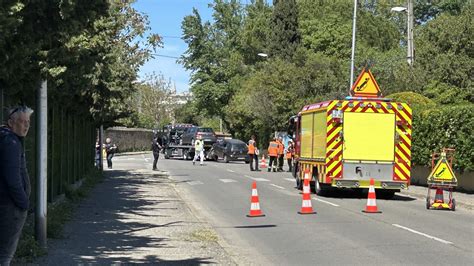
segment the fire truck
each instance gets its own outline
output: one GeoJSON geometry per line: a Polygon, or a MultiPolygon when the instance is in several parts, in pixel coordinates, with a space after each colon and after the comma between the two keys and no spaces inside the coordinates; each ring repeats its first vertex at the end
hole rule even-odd
{"type": "Polygon", "coordinates": [[[391,197],[401,189],[407,189],[410,183],[411,153],[412,110],[406,103],[394,102],[389,99],[383,98],[379,87],[370,71],[364,69],[354,84],[351,90],[351,95],[342,100],[331,100],[304,106],[298,114],[290,118],[288,132],[293,137],[295,144],[295,154],[293,172],[298,189],[301,189],[305,174],[308,172],[317,194],[321,195],[335,188],[344,188],[361,189],[368,188],[372,177],[375,181],[375,188],[382,192],[385,197],[391,197]]]}

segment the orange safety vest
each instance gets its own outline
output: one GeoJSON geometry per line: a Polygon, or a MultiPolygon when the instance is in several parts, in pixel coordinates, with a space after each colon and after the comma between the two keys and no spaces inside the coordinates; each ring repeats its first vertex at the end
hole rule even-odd
{"type": "Polygon", "coordinates": [[[291,151],[287,151],[286,156],[287,159],[291,159],[292,157],[292,152],[291,151]]]}
{"type": "Polygon", "coordinates": [[[254,146],[255,141],[251,140],[249,141],[248,150],[248,154],[253,154],[251,155],[255,154],[255,144],[254,146]]]}
{"type": "Polygon", "coordinates": [[[268,155],[272,157],[277,157],[278,155],[278,146],[279,144],[277,142],[273,141],[271,141],[268,148],[268,155]]]}
{"type": "Polygon", "coordinates": [[[283,155],[284,153],[284,146],[282,142],[278,142],[278,155],[283,155]]]}

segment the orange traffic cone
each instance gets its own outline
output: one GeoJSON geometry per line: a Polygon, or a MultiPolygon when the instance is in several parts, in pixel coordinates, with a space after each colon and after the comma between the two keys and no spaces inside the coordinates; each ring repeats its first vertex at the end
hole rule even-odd
{"type": "Polygon", "coordinates": [[[362,212],[369,213],[380,213],[382,212],[378,210],[376,203],[376,198],[375,187],[374,189],[375,182],[373,178],[370,179],[370,184],[369,189],[367,202],[366,209],[364,210],[362,210],[362,212]]]}
{"type": "Polygon", "coordinates": [[[437,188],[436,191],[434,203],[444,203],[444,194],[443,189],[439,188],[437,188]]]}
{"type": "Polygon", "coordinates": [[[249,217],[261,217],[265,216],[262,212],[260,208],[259,201],[259,199],[256,185],[256,181],[255,180],[252,184],[252,191],[251,202],[250,213],[246,216],[249,217]]]}
{"type": "Polygon", "coordinates": [[[300,214],[316,214],[316,212],[314,210],[313,212],[311,200],[309,178],[307,174],[305,173],[304,183],[303,187],[303,191],[302,204],[301,211],[297,212],[300,214]]]}
{"type": "Polygon", "coordinates": [[[261,161],[260,167],[261,169],[266,168],[267,168],[266,160],[264,155],[263,154],[261,161]]]}

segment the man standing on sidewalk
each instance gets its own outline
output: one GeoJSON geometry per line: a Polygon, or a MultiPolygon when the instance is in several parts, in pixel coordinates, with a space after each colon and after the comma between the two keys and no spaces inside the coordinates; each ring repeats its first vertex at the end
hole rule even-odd
{"type": "Polygon", "coordinates": [[[15,253],[21,233],[23,227],[27,216],[27,211],[29,207],[29,198],[31,190],[29,177],[27,172],[24,148],[24,139],[28,132],[30,124],[30,117],[34,110],[24,106],[20,106],[11,110],[8,115],[7,120],[7,126],[0,126],[0,265],[10,265],[15,253]]]}

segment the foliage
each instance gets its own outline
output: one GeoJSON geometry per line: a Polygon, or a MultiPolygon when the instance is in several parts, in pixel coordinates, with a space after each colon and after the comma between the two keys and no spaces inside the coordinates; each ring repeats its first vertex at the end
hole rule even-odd
{"type": "Polygon", "coordinates": [[[444,147],[456,149],[455,154],[454,168],[461,170],[474,170],[474,152],[473,148],[474,142],[474,136],[471,131],[474,127],[474,104],[462,105],[431,109],[424,112],[414,118],[414,125],[412,151],[412,161],[416,164],[429,165],[432,152],[439,152],[444,147]]]}
{"type": "Polygon", "coordinates": [[[436,103],[430,99],[422,95],[416,93],[410,92],[401,92],[399,93],[395,93],[387,96],[387,98],[392,99],[393,99],[393,101],[406,103],[411,107],[414,114],[419,113],[420,113],[425,110],[434,108],[436,107],[436,103]]]}
{"type": "Polygon", "coordinates": [[[274,57],[278,57],[286,59],[291,59],[298,47],[301,39],[298,24],[298,10],[296,0],[274,0],[273,3],[274,8],[273,9],[270,25],[271,29],[268,41],[268,47],[270,56],[274,57]]]}

